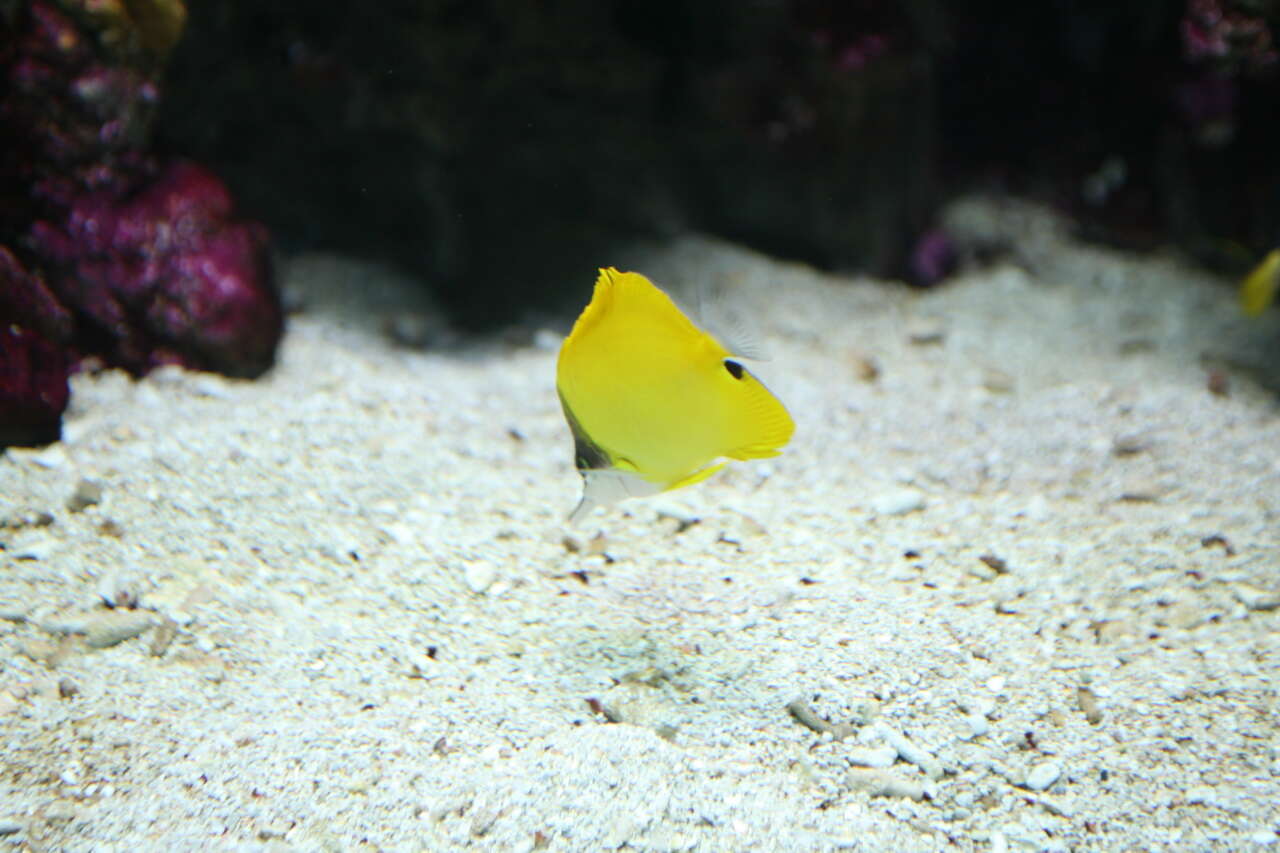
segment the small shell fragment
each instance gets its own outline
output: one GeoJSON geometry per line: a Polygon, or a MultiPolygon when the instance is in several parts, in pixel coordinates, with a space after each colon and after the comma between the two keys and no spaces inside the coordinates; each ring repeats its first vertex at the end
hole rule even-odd
{"type": "Polygon", "coordinates": [[[1077,690],[1077,702],[1087,721],[1092,725],[1097,725],[1103,720],[1103,713],[1097,702],[1097,698],[1091,689],[1085,686],[1080,686],[1077,690]]]}
{"type": "Polygon", "coordinates": [[[86,625],[85,642],[88,647],[98,649],[107,648],[141,635],[155,624],[154,616],[148,612],[134,611],[114,611],[100,615],[86,625]]]}

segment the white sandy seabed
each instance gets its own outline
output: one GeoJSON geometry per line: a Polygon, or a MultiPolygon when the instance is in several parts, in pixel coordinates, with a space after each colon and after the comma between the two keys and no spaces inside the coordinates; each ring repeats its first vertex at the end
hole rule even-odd
{"type": "Polygon", "coordinates": [[[758,371],[794,412],[799,431],[785,456],[734,468],[706,484],[598,513],[577,530],[564,522],[580,489],[553,384],[557,334],[547,330],[435,352],[397,346],[384,327],[426,310],[412,287],[368,265],[313,254],[290,263],[287,284],[302,299],[273,372],[253,383],[168,369],[136,382],[115,371],[77,377],[63,443],[0,457],[0,843],[40,850],[351,849],[639,850],[1252,849],[1280,844],[1280,311],[1258,322],[1239,317],[1231,288],[1166,256],[1140,258],[1072,243],[1054,218],[1032,208],[972,201],[951,211],[956,234],[1012,241],[1012,257],[926,292],[864,279],[841,279],[698,237],[583,264],[584,302],[599,264],[638,269],[674,289],[712,280],[759,317],[773,358],[758,371]]]}

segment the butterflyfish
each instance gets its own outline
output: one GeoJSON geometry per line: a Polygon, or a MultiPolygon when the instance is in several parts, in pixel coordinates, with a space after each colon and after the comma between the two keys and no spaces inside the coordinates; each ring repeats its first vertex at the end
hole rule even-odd
{"type": "Polygon", "coordinates": [[[575,463],[584,480],[583,497],[570,518],[578,521],[594,508],[623,498],[647,495],[698,483],[733,461],[775,457],[793,436],[794,422],[784,406],[717,337],[695,324],[668,295],[641,274],[601,268],[591,299],[561,347],[557,365],[557,391],[574,440],[575,463]]]}
{"type": "Polygon", "coordinates": [[[1269,253],[1264,259],[1241,283],[1240,298],[1243,309],[1249,316],[1259,316],[1275,298],[1280,286],[1280,247],[1269,253]]]}

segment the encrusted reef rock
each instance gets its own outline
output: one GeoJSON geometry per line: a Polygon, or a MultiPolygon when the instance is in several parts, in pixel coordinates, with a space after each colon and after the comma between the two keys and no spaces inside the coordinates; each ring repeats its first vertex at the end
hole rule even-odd
{"type": "Polygon", "coordinates": [[[269,367],[282,329],[282,313],[271,270],[265,228],[237,217],[228,190],[215,175],[195,163],[158,156],[150,149],[150,130],[160,96],[160,77],[166,57],[182,32],[186,8],[177,0],[32,0],[0,6],[0,215],[0,444],[50,442],[58,437],[59,416],[67,401],[67,375],[88,355],[140,375],[156,365],[173,363],[252,377],[269,367]]]}

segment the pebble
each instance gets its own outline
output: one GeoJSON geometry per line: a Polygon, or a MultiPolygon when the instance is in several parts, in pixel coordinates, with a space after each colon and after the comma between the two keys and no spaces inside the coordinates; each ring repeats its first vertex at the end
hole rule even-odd
{"type": "Polygon", "coordinates": [[[849,748],[845,753],[845,757],[849,764],[856,766],[875,768],[886,768],[892,766],[898,758],[897,750],[891,746],[875,747],[865,747],[855,746],[849,748]]]}
{"type": "Polygon", "coordinates": [[[1190,804],[1213,804],[1217,798],[1216,791],[1211,786],[1197,786],[1188,789],[1186,793],[1186,801],[1190,804]]]}
{"type": "Polygon", "coordinates": [[[34,662],[49,665],[57,655],[58,647],[54,644],[44,640],[33,639],[20,644],[19,652],[34,662]]]}
{"type": "Polygon", "coordinates": [[[858,726],[867,726],[879,715],[879,701],[873,698],[854,698],[849,704],[848,717],[850,722],[858,726]]]}
{"type": "Polygon", "coordinates": [[[1026,504],[1017,514],[1032,521],[1039,522],[1045,521],[1050,517],[1051,513],[1049,502],[1045,496],[1037,494],[1031,497],[1026,504]]]}
{"type": "Polygon", "coordinates": [[[68,499],[66,505],[68,510],[74,513],[78,513],[101,502],[103,495],[103,488],[101,484],[94,480],[87,478],[80,478],[72,494],[68,499]]]}
{"type": "Polygon", "coordinates": [[[473,809],[469,830],[470,835],[475,838],[483,838],[495,824],[500,814],[496,808],[483,806],[473,809]]]}
{"type": "Polygon", "coordinates": [[[1233,586],[1232,591],[1234,597],[1250,611],[1268,611],[1280,609],[1280,591],[1271,591],[1260,589],[1248,584],[1240,583],[1233,586]]]}
{"type": "Polygon", "coordinates": [[[31,462],[40,467],[48,469],[59,469],[69,461],[65,451],[60,444],[54,444],[43,450],[33,452],[27,457],[31,462]]]}
{"type": "Polygon", "coordinates": [[[157,626],[153,634],[149,652],[152,657],[162,657],[177,636],[178,629],[177,625],[172,619],[164,619],[157,626]]]}
{"type": "Polygon", "coordinates": [[[45,807],[43,814],[45,822],[51,825],[66,824],[77,818],[77,810],[73,804],[64,800],[57,800],[45,807]]]}
{"type": "Polygon", "coordinates": [[[1150,447],[1150,441],[1143,433],[1134,433],[1119,436],[1114,439],[1111,449],[1112,454],[1116,456],[1126,456],[1139,454],[1150,447]]]}
{"type": "Polygon", "coordinates": [[[1047,761],[1035,765],[1029,772],[1026,778],[1025,787],[1030,790],[1037,791],[1044,791],[1051,787],[1060,777],[1062,773],[1061,767],[1057,762],[1047,761]]]}
{"type": "Polygon", "coordinates": [[[613,722],[626,722],[630,724],[668,732],[674,734],[683,720],[678,706],[666,698],[665,692],[641,684],[624,682],[609,689],[600,699],[600,706],[605,718],[613,722]]]}
{"type": "Polygon", "coordinates": [[[131,611],[113,611],[98,616],[90,620],[86,626],[85,635],[85,643],[91,648],[101,649],[110,647],[130,639],[137,637],[152,627],[155,623],[153,615],[145,612],[131,611]]]}
{"type": "Polygon", "coordinates": [[[997,368],[986,368],[982,375],[982,385],[988,392],[1004,394],[1011,393],[1015,390],[1016,385],[1014,377],[1010,374],[997,368]]]}
{"type": "Polygon", "coordinates": [[[645,823],[636,816],[621,810],[614,813],[605,826],[601,845],[604,849],[613,850],[625,847],[640,846],[629,843],[635,836],[645,828],[645,823]]]}
{"type": "Polygon", "coordinates": [[[446,346],[454,341],[454,336],[442,318],[436,314],[424,312],[405,312],[396,314],[388,318],[384,326],[385,333],[393,342],[411,349],[423,349],[446,346]]]}
{"type": "Polygon", "coordinates": [[[946,328],[941,320],[931,317],[915,317],[907,322],[907,335],[910,343],[918,345],[941,344],[945,338],[946,328]]]}
{"type": "Polygon", "coordinates": [[[0,601],[0,621],[6,621],[18,623],[23,623],[27,621],[27,609],[26,605],[12,601],[0,601]]]}
{"type": "Polygon", "coordinates": [[[1033,801],[1052,815],[1069,818],[1073,816],[1073,812],[1058,801],[1050,799],[1046,797],[1038,797],[1033,801]]]}
{"type": "Polygon", "coordinates": [[[996,571],[981,561],[968,566],[968,572],[969,574],[982,580],[993,580],[999,575],[996,571]]]}
{"type": "Polygon", "coordinates": [[[1103,713],[1097,702],[1097,698],[1091,689],[1085,686],[1080,686],[1077,690],[1077,701],[1080,709],[1084,714],[1087,721],[1092,725],[1098,725],[1103,719],[1103,713]]]}
{"type": "Polygon", "coordinates": [[[898,754],[903,760],[920,767],[931,780],[938,780],[943,776],[944,770],[940,761],[933,755],[917,745],[903,734],[885,723],[880,723],[878,728],[885,741],[896,750],[898,754]]]}
{"type": "Polygon", "coordinates": [[[136,608],[140,602],[139,584],[134,578],[125,574],[113,573],[103,576],[99,581],[96,591],[98,599],[109,608],[136,608]]]}
{"type": "Polygon", "coordinates": [[[480,560],[476,560],[468,563],[465,568],[464,579],[467,586],[472,592],[478,595],[483,594],[493,585],[497,578],[496,568],[488,562],[480,560]]]}
{"type": "Polygon", "coordinates": [[[61,699],[68,699],[74,697],[80,692],[78,686],[70,678],[61,678],[58,683],[58,692],[61,699]]]}
{"type": "Polygon", "coordinates": [[[881,373],[881,369],[877,361],[873,357],[863,354],[854,357],[853,361],[854,373],[859,380],[865,382],[875,382],[879,377],[881,373]]]}
{"type": "Polygon", "coordinates": [[[965,722],[969,730],[969,738],[972,739],[984,736],[990,732],[990,724],[985,716],[978,714],[970,714],[965,717],[965,722]]]}
{"type": "Polygon", "coordinates": [[[221,376],[214,374],[198,373],[191,378],[190,387],[196,394],[214,399],[221,400],[231,399],[233,387],[229,381],[221,376]]]}
{"type": "Polygon", "coordinates": [[[992,554],[983,554],[977,558],[981,564],[985,566],[997,574],[1005,574],[1009,572],[1007,561],[999,556],[992,554]]]}
{"type": "Polygon", "coordinates": [[[885,797],[906,798],[919,801],[931,798],[930,792],[924,783],[906,779],[881,769],[871,768],[853,768],[847,772],[846,781],[850,788],[866,792],[872,797],[885,797]]]}
{"type": "Polygon", "coordinates": [[[995,700],[989,696],[969,696],[960,699],[957,703],[961,709],[970,714],[990,718],[995,714],[996,706],[995,700]]]}
{"type": "Polygon", "coordinates": [[[1026,773],[1018,770],[993,759],[988,759],[985,763],[986,767],[994,774],[1000,777],[1014,787],[1025,787],[1026,773]]]}
{"type": "Polygon", "coordinates": [[[917,490],[911,489],[901,489],[876,496],[871,502],[871,507],[876,514],[892,516],[904,515],[925,508],[925,496],[917,490]]]}
{"type": "Polygon", "coordinates": [[[51,537],[43,536],[29,540],[15,548],[11,553],[13,558],[19,560],[41,561],[48,559],[58,549],[59,541],[51,537]]]}
{"type": "Polygon", "coordinates": [[[274,822],[261,827],[258,832],[258,838],[262,841],[269,841],[275,839],[284,839],[292,828],[291,824],[280,822],[274,822]]]}
{"type": "Polygon", "coordinates": [[[1166,484],[1157,480],[1139,478],[1128,482],[1123,486],[1116,497],[1118,501],[1123,502],[1144,503],[1157,502],[1171,492],[1171,488],[1166,484]]]}

